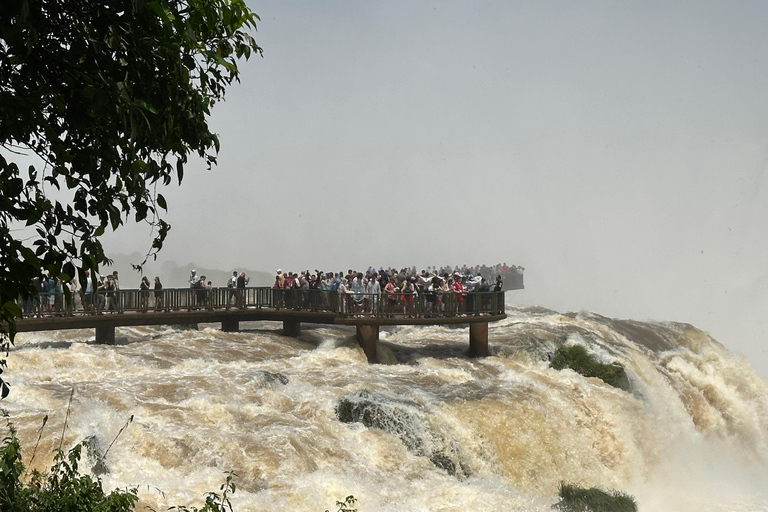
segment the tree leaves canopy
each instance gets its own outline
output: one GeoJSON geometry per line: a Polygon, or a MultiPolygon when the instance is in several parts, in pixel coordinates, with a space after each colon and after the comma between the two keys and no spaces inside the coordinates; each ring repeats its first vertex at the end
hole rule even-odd
{"type": "Polygon", "coordinates": [[[65,281],[75,276],[76,269],[94,269],[109,262],[98,239],[108,228],[115,229],[129,219],[148,222],[156,228],[149,256],[161,249],[170,226],[158,216],[168,205],[156,188],[181,180],[189,157],[195,155],[215,165],[220,141],[209,129],[208,118],[215,103],[223,99],[226,87],[239,79],[238,60],[263,52],[248,31],[255,30],[258,17],[240,0],[102,0],[96,3],[80,0],[1,0],[0,11],[0,330],[6,350],[13,334],[13,319],[21,314],[13,301],[35,294],[32,279],[45,271],[65,281]],[[23,170],[18,163],[31,156],[41,162],[23,170]]]}

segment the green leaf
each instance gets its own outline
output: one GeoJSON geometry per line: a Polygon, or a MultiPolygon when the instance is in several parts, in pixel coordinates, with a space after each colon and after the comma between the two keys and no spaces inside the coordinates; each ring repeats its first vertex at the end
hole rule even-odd
{"type": "Polygon", "coordinates": [[[22,311],[14,301],[7,301],[3,306],[3,310],[13,317],[20,318],[22,317],[22,311]]]}

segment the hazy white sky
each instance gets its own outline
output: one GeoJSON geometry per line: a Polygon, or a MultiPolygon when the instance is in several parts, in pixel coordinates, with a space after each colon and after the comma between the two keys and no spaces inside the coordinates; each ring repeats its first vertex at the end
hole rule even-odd
{"type": "MultiPolygon", "coordinates": [[[[564,310],[588,310],[609,316],[691,322],[750,359],[768,381],[768,266],[765,235],[768,231],[768,100],[768,1],[673,2],[544,1],[386,2],[250,1],[262,20],[256,35],[265,55],[242,64],[242,81],[214,111],[212,124],[223,142],[217,170],[188,171],[182,186],[165,191],[173,227],[161,258],[222,268],[342,270],[350,267],[495,263],[504,261],[526,266],[526,290],[513,293],[513,301],[564,310]]],[[[148,234],[133,227],[109,238],[108,249],[127,253],[149,247],[148,234]]]]}

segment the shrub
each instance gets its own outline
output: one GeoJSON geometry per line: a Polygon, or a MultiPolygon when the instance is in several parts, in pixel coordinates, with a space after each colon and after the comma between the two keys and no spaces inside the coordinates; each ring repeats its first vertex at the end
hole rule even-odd
{"type": "Polygon", "coordinates": [[[633,497],[622,492],[612,490],[608,493],[597,488],[585,488],[572,484],[561,482],[560,485],[559,494],[561,501],[552,506],[564,512],[637,512],[637,506],[633,497]]]}
{"type": "MultiPolygon", "coordinates": [[[[108,494],[104,492],[101,479],[80,474],[78,468],[83,446],[88,446],[88,441],[77,445],[66,454],[61,449],[57,450],[51,470],[46,475],[34,470],[28,481],[24,481],[25,469],[21,459],[21,450],[14,425],[8,422],[7,427],[9,432],[0,445],[0,511],[5,512],[132,512],[138,499],[137,489],[115,490],[108,494]]],[[[229,497],[237,490],[233,479],[236,475],[232,472],[227,472],[226,482],[221,486],[221,494],[214,492],[207,493],[203,508],[180,506],[170,508],[180,512],[222,512],[226,510],[233,511],[229,497]]]]}
{"type": "Polygon", "coordinates": [[[93,480],[90,476],[79,474],[78,467],[83,444],[78,444],[65,455],[61,450],[57,451],[53,466],[48,474],[42,474],[34,470],[28,482],[21,481],[25,471],[21,458],[21,450],[14,426],[9,423],[9,434],[4,438],[0,447],[0,510],[7,512],[131,512],[138,498],[137,489],[115,490],[108,494],[104,493],[100,479],[93,480]]]}
{"type": "Polygon", "coordinates": [[[595,377],[600,379],[610,385],[626,391],[629,391],[629,382],[625,371],[622,365],[616,362],[609,364],[602,364],[589,354],[583,346],[579,345],[573,345],[569,346],[563,346],[557,349],[550,363],[550,367],[561,370],[567,367],[586,377],[595,377]]]}
{"type": "MultiPolygon", "coordinates": [[[[336,501],[336,506],[340,508],[335,512],[357,512],[357,509],[351,507],[358,501],[353,495],[349,495],[342,501],[336,501]]],[[[326,508],[326,512],[330,512],[326,508]]]]}

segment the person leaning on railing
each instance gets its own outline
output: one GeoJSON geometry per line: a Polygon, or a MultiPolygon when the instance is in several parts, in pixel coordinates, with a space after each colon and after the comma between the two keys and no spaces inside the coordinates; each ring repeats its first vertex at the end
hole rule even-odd
{"type": "Polygon", "coordinates": [[[155,312],[161,311],[163,307],[163,287],[161,282],[159,276],[154,277],[154,286],[155,308],[155,312]]]}
{"type": "Polygon", "coordinates": [[[245,308],[245,286],[250,282],[250,277],[246,277],[245,272],[241,272],[237,279],[237,303],[239,308],[245,308]]]}
{"type": "Polygon", "coordinates": [[[143,275],[140,285],[140,299],[139,310],[143,312],[147,312],[148,308],[149,296],[150,283],[147,277],[143,275]]]}

